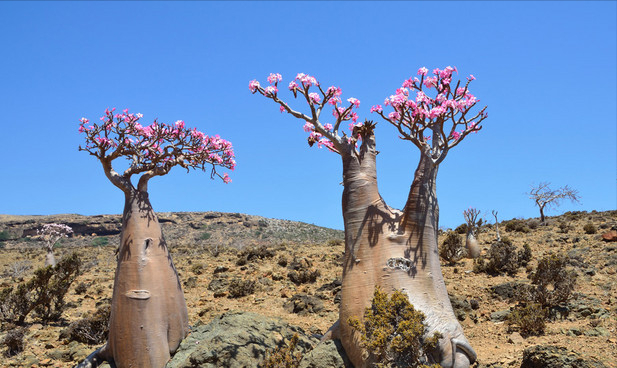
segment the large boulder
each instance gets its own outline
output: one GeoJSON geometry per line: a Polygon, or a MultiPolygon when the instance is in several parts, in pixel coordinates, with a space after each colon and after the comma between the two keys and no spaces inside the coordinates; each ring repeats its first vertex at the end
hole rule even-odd
{"type": "Polygon", "coordinates": [[[316,338],[307,336],[301,328],[292,326],[281,320],[247,312],[229,312],[217,317],[209,324],[196,327],[192,330],[188,337],[184,339],[171,361],[167,364],[167,368],[181,368],[198,367],[203,368],[226,367],[232,368],[255,367],[265,358],[267,351],[271,352],[276,348],[289,342],[294,334],[298,334],[298,343],[295,351],[304,355],[314,347],[320,341],[316,338]]]}
{"type": "Polygon", "coordinates": [[[521,368],[607,368],[604,364],[594,359],[587,360],[580,356],[580,354],[571,351],[563,347],[537,345],[524,350],[521,368]]]}

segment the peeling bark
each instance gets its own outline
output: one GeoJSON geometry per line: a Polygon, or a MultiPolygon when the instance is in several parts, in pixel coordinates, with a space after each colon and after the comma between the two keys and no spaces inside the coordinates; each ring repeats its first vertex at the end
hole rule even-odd
{"type": "Polygon", "coordinates": [[[439,349],[432,358],[444,367],[468,367],[475,359],[475,353],[465,338],[451,306],[441,271],[437,243],[438,216],[439,212],[435,189],[437,168],[432,159],[423,154],[415,174],[406,205],[402,211],[390,208],[380,196],[377,188],[375,139],[371,132],[370,136],[364,137],[359,156],[342,152],[344,185],[343,202],[346,248],[345,252],[339,325],[341,340],[348,355],[356,367],[367,367],[370,363],[363,357],[359,334],[351,329],[347,321],[351,316],[362,317],[365,308],[369,306],[376,286],[390,292],[397,289],[406,293],[414,307],[424,313],[429,336],[438,331],[443,335],[439,349]]]}

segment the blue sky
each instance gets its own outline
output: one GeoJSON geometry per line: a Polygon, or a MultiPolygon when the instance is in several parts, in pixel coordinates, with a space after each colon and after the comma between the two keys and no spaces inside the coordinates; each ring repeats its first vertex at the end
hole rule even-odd
{"type": "MultiPolygon", "coordinates": [[[[342,229],[341,200],[342,165],[338,155],[307,146],[302,122],[280,113],[271,100],[249,93],[248,82],[256,78],[263,83],[270,72],[282,73],[284,86],[299,72],[315,75],[323,84],[341,86],[344,98],[360,98],[360,119],[373,118],[368,109],[388,96],[423,65],[430,69],[456,65],[461,79],[472,73],[477,79],[469,88],[489,109],[483,130],[454,148],[441,166],[437,181],[441,226],[453,227],[463,222],[462,211],[471,206],[480,209],[489,220],[491,210],[499,211],[500,219],[540,216],[526,193],[531,185],[547,180],[557,187],[567,184],[581,192],[581,204],[566,203],[548,215],[556,215],[568,210],[613,210],[617,208],[616,2],[545,1],[541,2],[278,2],[0,2],[0,41],[2,46],[0,94],[1,116],[0,214],[122,213],[123,194],[105,178],[99,161],[76,148],[84,141],[77,131],[79,117],[97,120],[108,106],[143,113],[145,122],[155,119],[170,123],[180,119],[210,134],[218,134],[234,143],[238,166],[229,185],[210,179],[208,173],[175,170],[167,176],[151,180],[150,198],[156,211],[213,211],[236,212],[301,221],[342,229]]],[[[379,190],[389,205],[402,208],[420,155],[416,147],[397,138],[395,128],[381,121],[377,128],[379,190]]],[[[292,100],[286,90],[279,96],[292,100]]]]}

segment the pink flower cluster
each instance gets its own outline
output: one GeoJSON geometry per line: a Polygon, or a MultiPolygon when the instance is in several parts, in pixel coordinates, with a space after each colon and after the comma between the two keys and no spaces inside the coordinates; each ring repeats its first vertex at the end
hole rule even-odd
{"type": "MultiPolygon", "coordinates": [[[[326,123],[319,129],[324,129],[327,133],[338,134],[334,130],[336,125],[338,131],[339,122],[351,120],[353,123],[349,125],[349,129],[353,132],[353,128],[362,124],[357,123],[358,119],[358,114],[352,109],[360,107],[360,100],[352,97],[346,100],[350,104],[346,107],[339,105],[343,102],[341,98],[342,92],[341,87],[331,86],[324,92],[320,87],[319,91],[311,92],[310,88],[314,86],[318,88],[320,84],[315,77],[300,72],[288,85],[289,90],[292,91],[295,98],[299,94],[303,95],[306,99],[307,103],[311,106],[311,111],[320,111],[327,103],[333,106],[332,114],[337,121],[333,124],[326,123]]],[[[280,112],[286,111],[296,113],[285,103],[278,99],[277,93],[278,91],[277,87],[278,83],[282,81],[281,75],[277,73],[271,73],[267,78],[270,85],[264,89],[256,79],[249,82],[249,89],[253,94],[258,92],[267,97],[272,99],[281,104],[279,108],[280,112]]],[[[317,131],[314,125],[308,121],[304,124],[304,129],[309,135],[309,142],[317,143],[318,147],[328,147],[335,152],[334,144],[327,138],[317,131]]]]}
{"type": "MultiPolygon", "coordinates": [[[[79,132],[86,135],[86,147],[80,148],[99,158],[123,156],[131,161],[131,167],[138,172],[143,172],[157,168],[170,168],[175,165],[179,165],[185,168],[196,168],[205,169],[205,165],[220,166],[233,170],[235,166],[235,156],[231,142],[221,138],[217,135],[209,136],[193,128],[187,128],[184,121],[179,120],[172,124],[159,123],[156,119],[152,124],[144,127],[139,122],[143,115],[129,113],[128,109],[119,114],[114,114],[115,109],[107,109],[104,116],[100,119],[103,123],[89,125],[89,120],[85,118],[80,119],[79,132]]],[[[220,177],[229,182],[230,178],[220,177]]]]}

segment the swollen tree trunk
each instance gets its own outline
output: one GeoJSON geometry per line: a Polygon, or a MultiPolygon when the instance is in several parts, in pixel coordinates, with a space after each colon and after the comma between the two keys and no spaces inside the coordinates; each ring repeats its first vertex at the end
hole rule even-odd
{"type": "Polygon", "coordinates": [[[472,258],[474,259],[479,257],[481,251],[478,243],[473,233],[473,231],[468,231],[466,238],[466,247],[468,255],[468,258],[472,258]]]}
{"type": "Polygon", "coordinates": [[[111,310],[108,343],[98,355],[120,367],[144,367],[163,368],[188,332],[188,316],[186,304],[178,275],[163,237],[157,217],[152,208],[146,191],[133,190],[126,194],[120,247],[118,256],[111,310]]]}
{"type": "Polygon", "coordinates": [[[56,261],[55,256],[53,250],[53,244],[51,248],[47,248],[46,260],[45,261],[45,266],[50,266],[55,267],[56,265],[56,261]]]}
{"type": "Polygon", "coordinates": [[[436,331],[443,335],[439,343],[439,348],[432,358],[444,367],[468,367],[475,359],[475,353],[465,338],[451,306],[441,271],[437,245],[438,209],[435,188],[437,168],[428,157],[422,156],[403,212],[389,208],[378,193],[375,163],[376,156],[374,135],[364,139],[359,157],[351,154],[342,153],[344,182],[343,207],[346,246],[343,273],[341,303],[338,334],[349,357],[356,367],[366,367],[369,363],[362,355],[359,333],[353,331],[347,322],[350,317],[362,317],[365,308],[370,305],[376,285],[389,292],[397,289],[406,293],[414,307],[424,313],[429,337],[436,331]]]}

